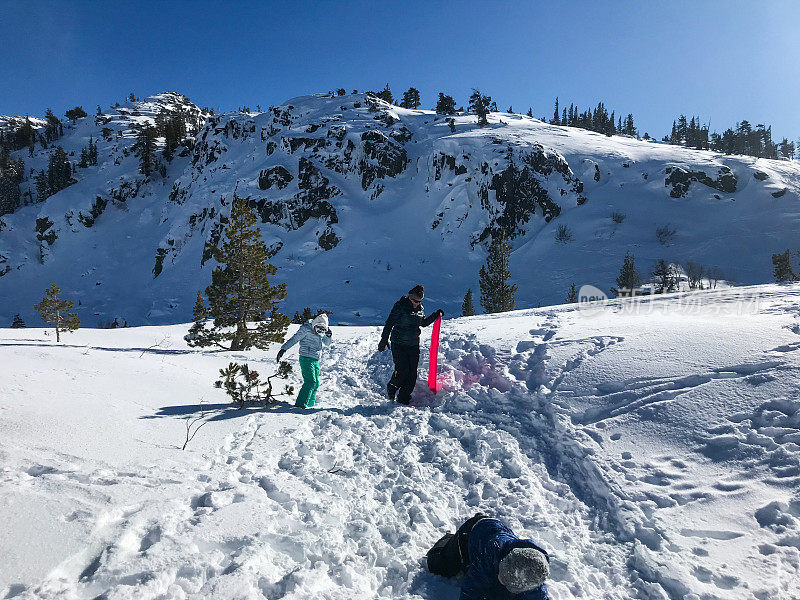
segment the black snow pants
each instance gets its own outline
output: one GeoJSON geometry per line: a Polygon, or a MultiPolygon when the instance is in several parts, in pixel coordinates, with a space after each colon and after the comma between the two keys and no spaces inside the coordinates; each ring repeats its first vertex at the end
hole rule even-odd
{"type": "Polygon", "coordinates": [[[427,553],[427,562],[428,568],[431,573],[448,577],[453,577],[466,570],[469,564],[468,547],[469,534],[477,522],[487,517],[479,512],[478,514],[466,521],[454,534],[449,533],[442,537],[427,553]]]}
{"type": "Polygon", "coordinates": [[[396,391],[396,402],[403,404],[409,404],[417,379],[417,371],[419,362],[420,350],[418,345],[413,345],[415,346],[392,343],[391,348],[394,364],[394,371],[387,387],[391,391],[396,391]]]}

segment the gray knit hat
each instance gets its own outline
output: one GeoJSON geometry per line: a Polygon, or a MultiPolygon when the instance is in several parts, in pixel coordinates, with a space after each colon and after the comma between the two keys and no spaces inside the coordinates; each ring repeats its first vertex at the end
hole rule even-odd
{"type": "Polygon", "coordinates": [[[508,590],[512,594],[518,594],[538,588],[544,583],[549,575],[549,566],[547,558],[543,553],[533,548],[514,548],[499,562],[499,580],[508,590]]]}

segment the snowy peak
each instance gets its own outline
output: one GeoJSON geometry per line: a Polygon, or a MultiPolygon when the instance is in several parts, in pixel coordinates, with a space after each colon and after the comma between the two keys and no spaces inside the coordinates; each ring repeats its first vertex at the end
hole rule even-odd
{"type": "Polygon", "coordinates": [[[607,291],[614,283],[626,252],[633,253],[645,280],[658,260],[700,263],[744,284],[771,281],[771,254],[796,246],[800,173],[797,163],[731,156],[554,125],[514,113],[489,113],[487,126],[478,128],[474,114],[445,115],[393,106],[369,94],[320,94],[298,97],[263,112],[209,113],[178,93],[165,92],[71,122],[65,121],[59,138],[14,151],[11,158],[25,163],[17,207],[0,217],[0,289],[13,300],[0,311],[0,323],[21,311],[34,320],[31,308],[47,285],[56,280],[90,321],[119,317],[131,323],[168,323],[188,320],[197,290],[207,286],[213,266],[210,248],[219,241],[234,194],[248,199],[259,215],[263,235],[288,289],[287,313],[308,306],[333,310],[340,323],[379,323],[387,305],[416,282],[436,283],[431,299],[451,313],[459,311],[466,289],[477,290],[477,274],[491,239],[503,230],[512,240],[511,273],[519,287],[516,304],[521,307],[562,302],[571,284],[591,283],[607,291]],[[70,165],[70,185],[42,195],[36,178],[47,171],[57,146],[63,147],[70,165]],[[742,256],[731,256],[730,242],[735,239],[742,256]]]}

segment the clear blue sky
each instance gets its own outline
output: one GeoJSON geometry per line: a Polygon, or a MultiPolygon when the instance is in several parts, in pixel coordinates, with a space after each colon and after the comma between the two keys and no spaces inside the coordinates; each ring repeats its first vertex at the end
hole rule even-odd
{"type": "Polygon", "coordinates": [[[449,93],[464,105],[473,86],[492,96],[503,111],[510,105],[519,113],[532,106],[535,116],[551,115],[554,96],[585,108],[602,100],[610,110],[634,114],[641,131],[662,137],[678,114],[696,114],[718,131],[742,119],[773,124],[773,135],[800,138],[800,0],[752,0],[487,2],[483,1],[435,2],[347,1],[269,2],[151,1],[119,2],[53,2],[0,0],[0,35],[3,57],[0,61],[0,114],[43,114],[48,106],[61,116],[67,108],[81,104],[90,114],[99,103],[104,108],[133,92],[140,97],[167,90],[182,92],[200,106],[229,108],[276,105],[294,96],[337,89],[381,89],[388,82],[396,97],[411,85],[421,90],[424,107],[433,107],[438,91],[449,93]]]}

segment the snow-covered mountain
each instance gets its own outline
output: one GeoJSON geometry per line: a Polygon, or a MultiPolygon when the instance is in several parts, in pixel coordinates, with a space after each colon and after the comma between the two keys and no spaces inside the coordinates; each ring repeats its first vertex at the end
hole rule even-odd
{"type": "Polygon", "coordinates": [[[55,146],[61,145],[75,162],[91,138],[98,143],[98,164],[75,170],[74,184],[39,203],[32,203],[0,218],[0,325],[19,313],[32,325],[39,322],[33,307],[50,283],[59,283],[65,296],[74,300],[85,326],[118,318],[132,324],[165,324],[189,320],[196,292],[208,285],[213,264],[207,248],[217,240],[235,193],[250,199],[260,215],[265,240],[272,249],[279,279],[289,286],[284,313],[309,307],[333,310],[333,323],[379,323],[393,300],[417,282],[425,283],[430,304],[456,314],[469,287],[477,294],[477,273],[486,256],[486,241],[501,227],[514,234],[511,264],[519,308],[562,302],[571,283],[611,288],[627,251],[634,253],[639,270],[647,274],[657,259],[698,262],[714,268],[728,280],[748,284],[772,281],[771,254],[797,246],[800,215],[800,164],[725,155],[552,125],[518,114],[490,113],[488,127],[479,128],[473,115],[441,116],[430,111],[402,109],[363,94],[304,96],[262,113],[209,114],[179,94],[165,93],[65,124],[63,137],[29,156],[27,148],[12,154],[25,160],[26,178],[21,185],[24,199],[36,199],[34,174],[45,168],[55,146]],[[140,174],[135,142],[140,127],[153,124],[160,112],[185,115],[189,137],[168,162],[164,157],[150,178],[140,174]]]}
{"type": "Polygon", "coordinates": [[[230,361],[247,362],[263,375],[274,371],[276,350],[235,352],[190,349],[183,339],[187,324],[105,331],[81,329],[56,344],[51,330],[0,328],[0,363],[9,375],[0,379],[0,597],[21,600],[107,599],[112,600],[342,600],[384,598],[399,600],[457,600],[459,582],[428,574],[423,556],[438,537],[479,511],[505,519],[517,533],[540,543],[552,555],[550,589],[553,600],[797,600],[800,588],[800,285],[772,285],[606,301],[586,309],[574,304],[443,321],[440,350],[441,391],[434,397],[421,379],[410,407],[389,404],[383,388],[393,369],[388,353],[377,353],[380,327],[333,327],[333,345],[324,353],[317,409],[303,411],[284,404],[238,408],[211,380],[230,361]],[[184,453],[187,418],[204,424],[184,453]]]}

